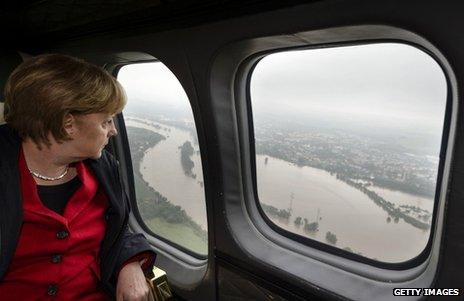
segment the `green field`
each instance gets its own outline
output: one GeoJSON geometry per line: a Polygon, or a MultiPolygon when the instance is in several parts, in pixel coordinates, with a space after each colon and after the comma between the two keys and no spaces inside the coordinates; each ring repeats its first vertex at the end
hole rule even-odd
{"type": "Polygon", "coordinates": [[[202,254],[208,254],[207,245],[207,241],[202,237],[198,236],[192,228],[186,225],[182,224],[176,224],[170,223],[165,220],[161,218],[154,218],[146,221],[147,226],[155,233],[163,237],[167,238],[171,241],[188,249],[197,253],[202,254]]]}

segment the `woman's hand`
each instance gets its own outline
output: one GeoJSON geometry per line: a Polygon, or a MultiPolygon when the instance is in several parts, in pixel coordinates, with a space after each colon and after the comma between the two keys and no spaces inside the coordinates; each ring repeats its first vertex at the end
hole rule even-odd
{"type": "Polygon", "coordinates": [[[149,301],[149,288],[139,262],[137,261],[128,264],[123,267],[119,273],[117,285],[116,290],[116,301],[149,301]]]}

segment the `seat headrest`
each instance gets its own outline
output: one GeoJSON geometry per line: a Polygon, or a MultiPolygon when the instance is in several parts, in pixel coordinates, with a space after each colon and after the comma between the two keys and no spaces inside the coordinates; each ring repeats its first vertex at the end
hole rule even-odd
{"type": "Polygon", "coordinates": [[[19,53],[15,51],[4,50],[0,50],[0,102],[4,102],[4,87],[8,78],[12,72],[18,65],[22,63],[23,59],[19,53]]]}
{"type": "Polygon", "coordinates": [[[12,72],[18,65],[22,63],[23,59],[19,53],[15,51],[5,50],[0,50],[0,124],[5,123],[4,118],[4,87],[8,78],[12,72]]]}

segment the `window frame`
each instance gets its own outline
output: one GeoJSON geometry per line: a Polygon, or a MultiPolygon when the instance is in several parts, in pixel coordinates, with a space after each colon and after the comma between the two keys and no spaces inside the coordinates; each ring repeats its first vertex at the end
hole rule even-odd
{"type": "MultiPolygon", "coordinates": [[[[158,246],[168,251],[165,255],[170,254],[195,267],[204,267],[208,260],[209,254],[203,254],[197,253],[162,236],[155,233],[147,226],[140,213],[137,201],[137,195],[135,185],[134,173],[132,161],[132,156],[130,152],[129,141],[123,113],[122,112],[116,116],[118,126],[119,134],[123,149],[128,151],[121,152],[119,157],[124,157],[125,166],[128,174],[126,175],[128,184],[126,188],[131,204],[133,219],[130,223],[133,228],[150,235],[151,237],[156,239],[154,243],[158,246]],[[125,126],[119,126],[123,124],[125,126]]],[[[149,60],[137,61],[118,64],[113,67],[112,73],[117,79],[121,69],[126,66],[138,64],[155,63],[160,63],[170,70],[182,86],[182,84],[172,70],[160,60],[156,59],[149,60]]],[[[188,104],[190,107],[194,120],[197,137],[199,136],[198,130],[192,106],[189,98],[188,104]]],[[[209,229],[206,230],[208,239],[207,244],[207,249],[209,249],[209,229]]],[[[206,205],[206,189],[204,189],[204,200],[206,205]]],[[[199,144],[200,152],[202,154],[202,148],[199,144]]],[[[188,98],[188,95],[183,87],[182,87],[188,98]]],[[[207,215],[206,210],[204,215],[207,215]]]]}
{"type": "Polygon", "coordinates": [[[244,63],[248,67],[243,66],[240,68],[248,68],[248,73],[240,75],[246,77],[246,107],[248,117],[249,153],[251,165],[251,174],[253,186],[253,197],[261,217],[272,230],[279,234],[309,247],[319,249],[319,250],[382,269],[399,270],[405,270],[418,266],[426,260],[429,255],[432,246],[437,216],[438,202],[439,204],[444,172],[445,156],[447,152],[451,121],[452,99],[449,76],[443,64],[435,54],[423,46],[409,41],[397,39],[370,39],[359,41],[338,42],[319,44],[279,48],[256,53],[248,57],[244,63]],[[353,46],[357,46],[385,44],[393,44],[391,43],[410,46],[428,55],[440,68],[445,78],[447,94],[446,95],[443,125],[441,136],[439,160],[435,190],[433,210],[432,214],[430,231],[427,243],[424,249],[417,256],[405,261],[396,263],[385,262],[376,260],[344,250],[320,241],[291,232],[280,227],[273,222],[264,211],[261,205],[258,193],[257,180],[255,142],[253,115],[251,93],[251,81],[254,70],[261,60],[267,56],[277,53],[283,53],[287,51],[310,50],[329,48],[339,48],[353,46]]]}
{"type": "MultiPolygon", "coordinates": [[[[239,253],[246,257],[246,262],[253,263],[269,273],[277,273],[290,286],[297,288],[301,286],[330,296],[360,300],[391,300],[392,288],[430,287],[437,279],[439,267],[442,263],[442,246],[446,224],[446,207],[448,196],[447,190],[451,184],[451,168],[457,128],[457,119],[459,108],[457,88],[457,80],[452,67],[440,50],[425,38],[407,29],[381,24],[361,24],[319,28],[300,32],[243,39],[223,46],[216,54],[209,73],[209,91],[213,107],[212,112],[213,116],[220,116],[226,125],[233,123],[233,127],[220,126],[218,130],[218,142],[219,152],[234,155],[220,158],[222,169],[225,227],[234,241],[234,250],[231,254],[239,253]],[[367,41],[388,41],[411,43],[422,47],[434,55],[444,70],[448,83],[448,96],[451,101],[449,137],[443,167],[440,196],[437,206],[436,220],[431,252],[425,261],[414,267],[404,270],[385,269],[356,261],[293,241],[271,229],[261,216],[257,207],[252,187],[249,144],[250,145],[247,103],[247,76],[253,65],[252,57],[269,51],[311,46],[332,45],[339,43],[359,43],[367,41]]],[[[221,250],[221,256],[228,256],[227,250],[221,250]]]]}

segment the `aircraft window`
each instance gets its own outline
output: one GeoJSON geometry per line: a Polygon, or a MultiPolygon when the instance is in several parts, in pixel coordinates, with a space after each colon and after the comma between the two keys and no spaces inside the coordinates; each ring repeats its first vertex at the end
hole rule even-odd
{"type": "Polygon", "coordinates": [[[423,252],[429,240],[433,216],[443,128],[447,97],[447,83],[443,71],[432,57],[415,47],[397,43],[372,44],[326,48],[284,51],[267,55],[257,63],[250,79],[250,95],[254,125],[256,190],[262,212],[272,227],[302,241],[311,240],[374,260],[386,263],[400,263],[413,259],[423,252]]]}
{"type": "Polygon", "coordinates": [[[123,113],[130,147],[134,176],[136,196],[139,213],[147,227],[155,234],[195,253],[202,255],[207,255],[207,224],[203,182],[202,166],[196,128],[190,104],[185,91],[176,77],[165,65],[159,62],[141,63],[123,66],[118,73],[118,79],[125,89],[128,97],[128,102],[123,113]]]}

